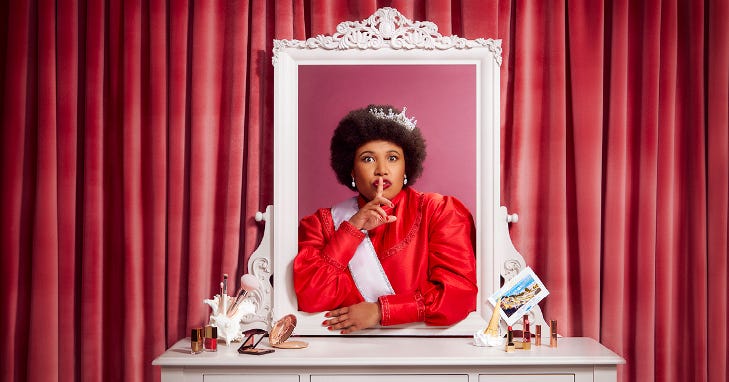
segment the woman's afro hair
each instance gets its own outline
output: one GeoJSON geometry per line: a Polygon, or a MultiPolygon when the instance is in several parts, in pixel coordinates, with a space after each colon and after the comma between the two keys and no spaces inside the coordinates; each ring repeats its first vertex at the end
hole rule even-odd
{"type": "Polygon", "coordinates": [[[390,105],[370,105],[365,108],[354,110],[348,113],[339,123],[332,137],[330,147],[330,164],[336,174],[338,181],[352,190],[357,190],[351,186],[351,175],[354,164],[354,157],[357,149],[368,142],[379,140],[392,142],[403,148],[405,161],[405,169],[408,181],[407,187],[414,184],[421,174],[423,169],[422,165],[426,155],[426,145],[420,131],[417,127],[411,130],[391,119],[381,118],[372,114],[370,110],[382,110],[386,115],[391,109],[394,114],[398,114],[402,111],[390,105]]]}

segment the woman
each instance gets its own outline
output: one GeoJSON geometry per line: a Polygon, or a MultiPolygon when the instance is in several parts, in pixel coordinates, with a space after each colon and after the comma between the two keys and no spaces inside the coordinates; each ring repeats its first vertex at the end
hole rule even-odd
{"type": "Polygon", "coordinates": [[[385,326],[422,321],[430,325],[451,325],[461,320],[475,309],[477,292],[474,247],[475,230],[472,218],[466,207],[456,198],[432,193],[421,193],[410,187],[420,175],[425,154],[425,143],[414,121],[390,105],[371,105],[351,112],[341,120],[331,140],[331,164],[340,183],[359,193],[357,197],[346,200],[330,208],[320,209],[314,214],[301,220],[299,231],[299,251],[294,261],[294,284],[300,310],[308,312],[328,311],[323,325],[344,334],[379,325],[385,326]]]}

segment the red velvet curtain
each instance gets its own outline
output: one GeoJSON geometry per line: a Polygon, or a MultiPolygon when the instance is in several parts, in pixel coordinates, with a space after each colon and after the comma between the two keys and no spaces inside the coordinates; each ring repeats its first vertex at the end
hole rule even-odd
{"type": "Polygon", "coordinates": [[[298,38],[332,33],[339,21],[364,19],[381,6],[394,6],[410,19],[434,21],[443,35],[502,38],[502,201],[522,218],[511,231],[515,244],[551,290],[542,307],[547,319],[559,319],[562,335],[595,337],[628,361],[619,370],[622,381],[726,381],[729,175],[729,5],[724,0],[618,1],[348,1],[332,0],[150,1],[16,0],[0,4],[0,83],[2,132],[0,144],[0,247],[3,273],[0,293],[4,306],[0,323],[5,333],[0,361],[3,380],[157,380],[160,372],[150,362],[194,327],[205,322],[208,309],[200,301],[213,294],[223,272],[240,276],[261,232],[251,217],[272,202],[272,82],[271,47],[273,38],[298,38]]]}

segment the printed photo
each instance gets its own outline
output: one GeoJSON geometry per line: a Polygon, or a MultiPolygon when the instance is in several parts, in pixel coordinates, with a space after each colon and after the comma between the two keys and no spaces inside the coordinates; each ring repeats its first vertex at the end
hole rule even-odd
{"type": "Polygon", "coordinates": [[[547,289],[530,267],[526,267],[513,278],[508,281],[496,292],[488,300],[495,306],[497,301],[501,298],[501,315],[508,325],[513,325],[520,318],[530,310],[549,294],[547,289]]]}

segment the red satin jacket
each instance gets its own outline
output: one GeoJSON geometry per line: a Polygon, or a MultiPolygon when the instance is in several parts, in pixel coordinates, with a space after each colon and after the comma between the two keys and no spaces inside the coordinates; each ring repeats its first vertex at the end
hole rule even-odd
{"type": "MultiPolygon", "coordinates": [[[[381,322],[383,326],[415,322],[424,322],[430,325],[451,325],[465,318],[476,306],[477,287],[474,249],[475,231],[473,220],[467,208],[456,198],[433,193],[421,193],[408,187],[402,190],[392,201],[395,206],[391,214],[398,216],[396,222],[386,224],[368,232],[384,270],[396,294],[378,297],[382,313],[381,322]]],[[[349,271],[348,264],[365,235],[345,220],[336,231],[329,207],[301,220],[299,230],[299,250],[293,265],[294,285],[300,310],[307,312],[321,312],[355,304],[364,301],[349,271]]],[[[360,197],[360,207],[365,201],[360,197]]]]}

